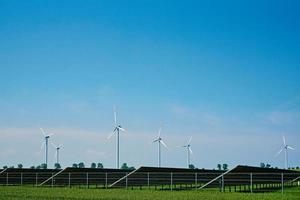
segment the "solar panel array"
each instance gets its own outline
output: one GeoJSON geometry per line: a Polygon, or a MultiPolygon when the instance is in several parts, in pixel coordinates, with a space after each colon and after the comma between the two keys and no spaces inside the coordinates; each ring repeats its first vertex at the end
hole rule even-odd
{"type": "Polygon", "coordinates": [[[169,186],[181,188],[194,188],[202,183],[205,183],[225,172],[221,170],[219,170],[192,169],[178,168],[166,168],[146,167],[142,167],[127,176],[112,184],[110,187],[152,187],[156,188],[160,186],[169,186]]]}
{"type": "Polygon", "coordinates": [[[208,188],[218,185],[221,190],[248,191],[248,192],[253,191],[268,191],[273,190],[282,189],[282,187],[287,187],[296,185],[300,184],[296,181],[300,176],[300,172],[289,170],[270,168],[263,168],[247,166],[237,166],[235,168],[212,180],[206,184],[200,187],[201,189],[208,188]]]}
{"type": "Polygon", "coordinates": [[[300,172],[279,169],[242,166],[238,166],[229,171],[197,169],[172,168],[141,167],[136,170],[104,169],[92,168],[66,168],[62,170],[56,169],[10,169],[0,172],[0,185],[24,185],[47,186],[89,187],[104,188],[146,188],[171,190],[188,189],[198,189],[217,188],[221,190],[237,191],[264,191],[272,189],[277,189],[282,187],[292,186],[299,184],[300,172]]]}
{"type": "Polygon", "coordinates": [[[9,168],[4,170],[0,174],[0,185],[24,185],[22,184],[31,185],[37,185],[52,177],[52,176],[60,171],[59,169],[23,169],[13,168],[9,168]]]}
{"type": "Polygon", "coordinates": [[[125,176],[129,173],[133,171],[134,170],[127,169],[129,170],[113,169],[81,168],[67,168],[60,173],[57,174],[57,175],[43,183],[43,185],[48,185],[52,184],[52,181],[54,181],[55,186],[74,186],[78,185],[81,186],[85,186],[108,187],[108,184],[109,185],[125,176]]]}

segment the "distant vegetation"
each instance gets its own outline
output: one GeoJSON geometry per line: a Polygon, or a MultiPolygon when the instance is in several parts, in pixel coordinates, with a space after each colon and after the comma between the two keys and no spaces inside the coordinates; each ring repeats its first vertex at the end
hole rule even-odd
{"type": "Polygon", "coordinates": [[[54,168],[57,169],[61,169],[61,165],[59,163],[55,163],[54,168]]]}
{"type": "Polygon", "coordinates": [[[195,169],[195,166],[193,164],[189,164],[189,169],[195,169]]]}
{"type": "Polygon", "coordinates": [[[300,167],[298,166],[296,167],[290,167],[289,169],[291,170],[300,171],[300,167]]]}
{"type": "MultiPolygon", "coordinates": [[[[91,168],[100,168],[100,169],[104,168],[102,163],[96,163],[98,164],[94,163],[91,163],[90,169],[91,168]]],[[[82,162],[78,163],[79,164],[75,163],[71,166],[74,168],[85,168],[85,164],[82,162]]]]}
{"type": "Polygon", "coordinates": [[[128,167],[127,163],[123,163],[121,167],[121,169],[126,170],[135,170],[135,167],[131,166],[132,167],[128,167]]]}
{"type": "Polygon", "coordinates": [[[270,164],[266,164],[262,162],[261,164],[260,162],[260,167],[263,168],[271,168],[271,165],[270,164]]]}
{"type": "Polygon", "coordinates": [[[224,163],[225,164],[218,164],[217,167],[218,170],[223,170],[227,171],[228,169],[228,164],[224,163]]]}

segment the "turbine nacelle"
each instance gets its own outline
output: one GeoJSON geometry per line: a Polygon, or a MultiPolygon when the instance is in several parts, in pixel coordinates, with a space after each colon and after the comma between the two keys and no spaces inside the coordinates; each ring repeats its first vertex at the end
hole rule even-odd
{"type": "Polygon", "coordinates": [[[117,131],[117,130],[125,132],[126,130],[124,128],[123,129],[121,125],[117,125],[119,126],[116,126],[113,132],[117,131]]]}

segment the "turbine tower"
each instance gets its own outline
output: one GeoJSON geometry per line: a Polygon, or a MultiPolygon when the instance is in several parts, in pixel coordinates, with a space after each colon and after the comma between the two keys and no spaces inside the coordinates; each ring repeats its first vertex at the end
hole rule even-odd
{"type": "Polygon", "coordinates": [[[161,144],[166,148],[168,148],[166,144],[164,142],[161,137],[161,127],[158,132],[158,136],[157,139],[154,140],[153,143],[157,142],[158,144],[158,167],[161,167],[161,144]]]}
{"type": "Polygon", "coordinates": [[[55,149],[56,150],[55,153],[56,163],[59,164],[59,153],[60,149],[64,146],[62,144],[58,146],[57,146],[52,143],[52,145],[55,149]]]}
{"type": "Polygon", "coordinates": [[[192,152],[191,148],[191,144],[192,138],[191,136],[186,145],[182,146],[182,147],[186,148],[187,152],[187,166],[189,169],[190,163],[191,165],[190,160],[190,155],[194,153],[192,152]]]}
{"type": "Polygon", "coordinates": [[[284,135],[283,138],[283,145],[282,150],[281,148],[277,154],[278,156],[284,149],[285,153],[285,169],[288,169],[289,165],[288,160],[288,152],[289,148],[291,150],[295,150],[295,149],[286,143],[286,140],[284,135]]]}
{"type": "Polygon", "coordinates": [[[46,133],[41,127],[40,129],[44,137],[45,141],[45,143],[44,141],[42,145],[41,148],[42,149],[45,144],[45,163],[48,168],[48,143],[50,136],[52,136],[55,134],[46,134],[46,133]]]}
{"type": "Polygon", "coordinates": [[[120,138],[119,136],[121,131],[123,132],[127,131],[123,128],[122,128],[120,124],[118,126],[117,119],[117,114],[115,106],[114,105],[113,111],[114,109],[114,123],[115,127],[113,131],[108,137],[107,139],[109,139],[115,134],[117,135],[116,150],[116,168],[119,169],[119,154],[120,156],[119,151],[119,138],[120,138]]]}

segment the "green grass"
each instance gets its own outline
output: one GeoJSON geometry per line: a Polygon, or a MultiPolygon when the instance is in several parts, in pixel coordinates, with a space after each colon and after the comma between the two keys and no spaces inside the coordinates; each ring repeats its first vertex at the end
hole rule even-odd
{"type": "Polygon", "coordinates": [[[7,200],[12,199],[19,200],[28,199],[32,200],[37,199],[48,199],[63,200],[80,199],[84,200],[91,199],[123,200],[133,200],[137,199],[146,200],[158,200],[162,199],[171,200],[185,200],[192,199],[215,200],[213,199],[228,200],[274,200],[278,199],[283,200],[287,200],[300,199],[300,188],[292,188],[285,190],[285,194],[283,196],[280,192],[259,194],[233,193],[224,193],[209,191],[164,191],[142,190],[108,189],[110,190],[98,189],[89,189],[67,188],[37,188],[33,187],[1,186],[0,189],[0,199],[7,200]]]}

